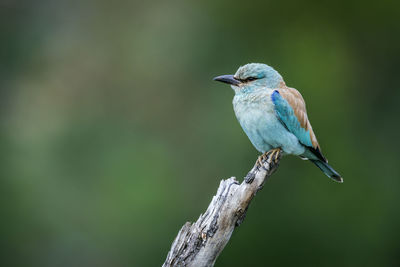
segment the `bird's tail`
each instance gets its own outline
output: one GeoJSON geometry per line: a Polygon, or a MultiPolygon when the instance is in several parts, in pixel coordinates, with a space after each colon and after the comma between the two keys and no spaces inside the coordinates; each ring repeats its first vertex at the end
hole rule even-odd
{"type": "Polygon", "coordinates": [[[338,173],[329,165],[327,163],[320,160],[311,160],[311,162],[312,162],[320,169],[330,178],[336,181],[337,182],[342,183],[343,181],[343,180],[340,174],[338,173]]]}

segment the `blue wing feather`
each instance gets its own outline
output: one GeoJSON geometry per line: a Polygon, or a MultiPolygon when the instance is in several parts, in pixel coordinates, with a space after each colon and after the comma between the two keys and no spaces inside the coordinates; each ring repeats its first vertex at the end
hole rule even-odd
{"type": "Polygon", "coordinates": [[[276,113],[278,118],[288,131],[294,134],[298,138],[299,142],[308,147],[313,147],[312,140],[311,142],[310,132],[301,127],[301,125],[295,114],[293,109],[287,101],[287,100],[283,98],[279,92],[276,89],[271,96],[272,101],[274,104],[276,113]]]}

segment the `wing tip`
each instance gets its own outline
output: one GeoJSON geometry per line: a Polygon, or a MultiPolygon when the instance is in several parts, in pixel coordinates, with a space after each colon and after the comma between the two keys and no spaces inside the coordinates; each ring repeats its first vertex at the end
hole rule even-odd
{"type": "Polygon", "coordinates": [[[342,177],[338,175],[332,175],[330,178],[334,180],[334,181],[339,183],[343,183],[344,181],[342,177]]]}

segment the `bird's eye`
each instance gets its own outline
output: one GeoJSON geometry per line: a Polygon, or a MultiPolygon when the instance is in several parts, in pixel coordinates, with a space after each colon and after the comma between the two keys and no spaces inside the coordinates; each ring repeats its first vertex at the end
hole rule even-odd
{"type": "Polygon", "coordinates": [[[255,77],[249,77],[244,80],[247,82],[252,81],[258,79],[255,77]]]}

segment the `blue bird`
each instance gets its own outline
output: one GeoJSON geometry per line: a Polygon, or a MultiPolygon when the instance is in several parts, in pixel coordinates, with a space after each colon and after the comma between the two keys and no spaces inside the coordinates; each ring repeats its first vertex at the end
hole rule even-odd
{"type": "Polygon", "coordinates": [[[328,163],[327,159],[323,155],[307,115],[305,102],[301,94],[294,88],[287,87],[281,75],[275,69],[265,64],[255,63],[251,63],[240,67],[234,75],[223,75],[214,78],[214,80],[229,84],[235,92],[233,100],[233,105],[236,116],[241,126],[255,148],[263,154],[258,161],[260,164],[261,159],[266,157],[268,151],[272,150],[272,153],[276,156],[281,149],[284,154],[290,154],[299,156],[303,159],[309,160],[322,170],[329,177],[338,182],[343,182],[341,175],[334,170],[328,163]]]}

